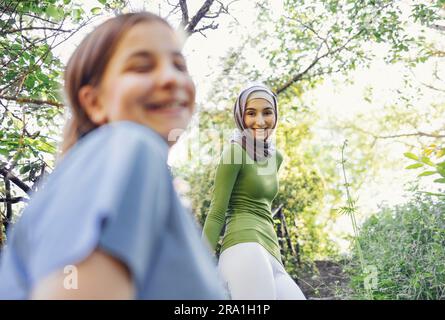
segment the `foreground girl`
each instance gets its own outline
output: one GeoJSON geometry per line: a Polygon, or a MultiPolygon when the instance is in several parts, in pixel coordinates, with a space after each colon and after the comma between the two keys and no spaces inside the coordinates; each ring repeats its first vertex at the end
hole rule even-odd
{"type": "Polygon", "coordinates": [[[166,21],[151,13],[138,13],[118,16],[102,24],[86,37],[71,57],[65,72],[65,91],[72,115],[66,127],[62,159],[41,189],[33,198],[10,234],[0,262],[0,299],[87,299],[224,299],[213,261],[200,239],[197,227],[190,213],[184,210],[172,185],[172,179],[166,163],[169,147],[173,145],[177,137],[169,138],[170,133],[187,127],[194,109],[195,89],[188,73],[178,38],[166,21]]]}

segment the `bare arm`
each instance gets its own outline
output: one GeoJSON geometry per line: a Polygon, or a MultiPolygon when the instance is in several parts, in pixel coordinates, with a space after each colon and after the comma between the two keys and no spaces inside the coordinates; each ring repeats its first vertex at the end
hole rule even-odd
{"type": "Polygon", "coordinates": [[[60,299],[65,300],[78,299],[133,299],[135,294],[133,283],[128,270],[122,262],[103,251],[97,249],[84,260],[78,264],[68,273],[64,273],[64,270],[59,270],[55,272],[39,282],[33,289],[31,295],[31,299],[60,299]]]}

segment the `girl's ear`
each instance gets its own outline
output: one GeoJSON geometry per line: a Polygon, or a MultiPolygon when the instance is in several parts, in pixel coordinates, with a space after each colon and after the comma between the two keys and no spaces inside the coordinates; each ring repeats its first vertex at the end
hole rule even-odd
{"type": "Polygon", "coordinates": [[[106,109],[100,102],[97,89],[91,85],[85,85],[79,90],[78,97],[80,103],[82,107],[85,111],[92,122],[97,125],[102,125],[108,122],[107,111],[106,109]]]}

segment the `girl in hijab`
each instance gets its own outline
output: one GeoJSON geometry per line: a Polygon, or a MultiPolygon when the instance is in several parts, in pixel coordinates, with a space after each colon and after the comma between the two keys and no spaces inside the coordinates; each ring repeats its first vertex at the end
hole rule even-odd
{"type": "Polygon", "coordinates": [[[72,116],[67,123],[62,147],[63,157],[40,190],[36,193],[9,235],[7,245],[0,258],[0,299],[224,299],[224,292],[210,254],[201,241],[200,232],[190,212],[185,210],[175,192],[167,162],[168,150],[176,141],[169,133],[187,127],[194,109],[195,87],[188,73],[179,38],[170,25],[157,15],[143,12],[117,16],[101,24],[81,42],[70,59],[65,71],[65,92],[72,116]]]}
{"type": "Polygon", "coordinates": [[[214,251],[218,243],[220,234],[225,222],[225,232],[222,243],[218,266],[230,295],[233,300],[245,299],[259,300],[306,299],[300,289],[285,270],[281,258],[280,249],[272,218],[271,205],[278,191],[278,183],[277,174],[283,160],[281,153],[276,149],[272,140],[272,135],[277,125],[278,114],[277,109],[277,99],[274,93],[263,84],[255,84],[241,91],[234,106],[233,113],[237,128],[230,140],[230,144],[224,148],[215,175],[213,194],[209,211],[203,229],[202,237],[214,251]]]}

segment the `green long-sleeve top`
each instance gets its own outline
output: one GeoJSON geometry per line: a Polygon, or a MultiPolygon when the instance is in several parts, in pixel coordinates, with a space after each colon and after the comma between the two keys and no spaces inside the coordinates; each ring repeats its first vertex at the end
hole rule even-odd
{"type": "Polygon", "coordinates": [[[242,147],[236,143],[232,143],[224,148],[216,170],[212,197],[209,211],[203,229],[203,238],[207,240],[213,250],[215,250],[225,221],[226,227],[221,247],[221,252],[235,244],[247,242],[258,242],[282,264],[278,239],[274,228],[271,208],[272,202],[278,191],[278,183],[277,174],[283,158],[279,151],[267,160],[260,162],[253,161],[242,147]]]}

